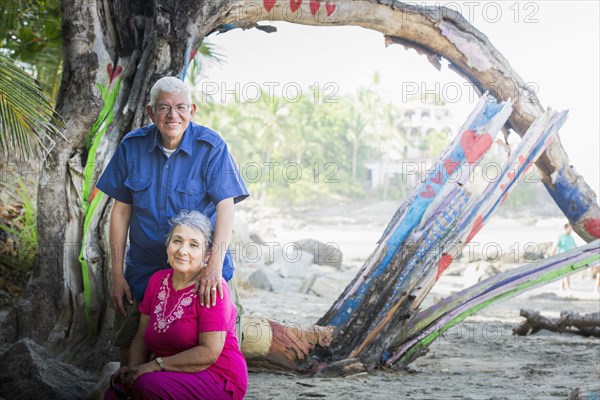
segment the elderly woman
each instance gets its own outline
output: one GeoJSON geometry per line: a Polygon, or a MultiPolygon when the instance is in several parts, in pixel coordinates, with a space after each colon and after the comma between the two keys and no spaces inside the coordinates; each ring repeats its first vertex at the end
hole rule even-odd
{"type": "Polygon", "coordinates": [[[170,221],[172,227],[167,240],[167,253],[170,269],[161,270],[152,275],[139,308],[141,316],[138,330],[131,347],[129,365],[121,368],[114,374],[111,386],[106,392],[105,399],[123,398],[127,396],[143,399],[243,399],[247,387],[247,367],[244,357],[239,348],[235,330],[236,310],[232,302],[229,289],[223,280],[223,299],[217,298],[215,306],[201,306],[195,290],[195,282],[208,257],[211,237],[211,224],[207,217],[197,211],[184,210],[170,221]]]}

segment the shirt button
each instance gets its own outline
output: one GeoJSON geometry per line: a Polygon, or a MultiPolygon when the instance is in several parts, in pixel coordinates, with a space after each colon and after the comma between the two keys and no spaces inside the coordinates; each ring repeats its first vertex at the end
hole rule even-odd
{"type": "Polygon", "coordinates": [[[166,168],[168,169],[169,168],[169,164],[166,164],[165,167],[166,168]]]}

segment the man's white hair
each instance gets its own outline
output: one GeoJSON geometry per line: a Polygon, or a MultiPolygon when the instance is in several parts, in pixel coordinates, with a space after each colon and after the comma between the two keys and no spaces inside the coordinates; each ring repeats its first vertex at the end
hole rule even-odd
{"type": "Polygon", "coordinates": [[[156,82],[151,89],[150,94],[150,104],[153,108],[156,104],[160,93],[164,93],[177,94],[182,93],[186,95],[187,99],[190,104],[192,103],[190,87],[186,83],[179,79],[175,77],[163,77],[156,82]]]}

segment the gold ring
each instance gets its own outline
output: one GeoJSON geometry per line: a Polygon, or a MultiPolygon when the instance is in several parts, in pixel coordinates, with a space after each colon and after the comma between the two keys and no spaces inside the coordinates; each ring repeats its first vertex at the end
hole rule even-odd
{"type": "Polygon", "coordinates": [[[217,289],[213,287],[214,288],[211,288],[212,291],[216,291],[217,289]]]}

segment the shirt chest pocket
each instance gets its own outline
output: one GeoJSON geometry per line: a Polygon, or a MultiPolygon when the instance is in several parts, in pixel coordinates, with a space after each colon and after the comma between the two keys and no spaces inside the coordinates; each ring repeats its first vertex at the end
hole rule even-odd
{"type": "Polygon", "coordinates": [[[189,209],[190,210],[197,209],[202,206],[206,196],[206,190],[203,181],[199,179],[194,179],[190,180],[182,180],[177,183],[176,190],[179,204],[179,208],[189,209]]]}
{"type": "Polygon", "coordinates": [[[128,176],[125,181],[124,185],[131,190],[133,201],[133,208],[147,209],[151,208],[151,198],[150,187],[152,182],[152,178],[148,177],[136,176],[128,176]]]}

